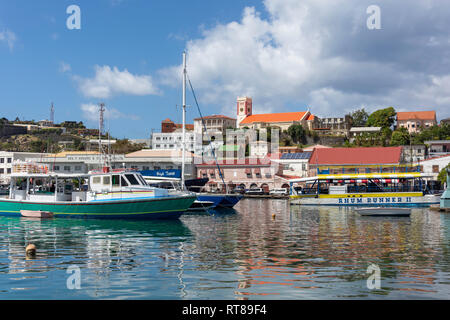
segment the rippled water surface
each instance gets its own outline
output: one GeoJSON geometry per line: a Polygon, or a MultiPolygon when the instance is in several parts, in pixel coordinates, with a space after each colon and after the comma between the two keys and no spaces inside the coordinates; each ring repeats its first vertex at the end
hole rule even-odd
{"type": "Polygon", "coordinates": [[[349,299],[450,299],[450,215],[423,209],[414,209],[410,218],[385,218],[361,217],[351,209],[339,208],[290,206],[286,200],[265,200],[243,199],[234,210],[216,211],[205,214],[186,214],[178,221],[125,221],[58,219],[39,221],[22,218],[0,217],[0,299],[349,299]],[[367,281],[371,274],[366,271],[371,264],[377,265],[381,272],[381,289],[368,289],[367,281]],[[68,290],[67,281],[72,274],[67,272],[69,266],[79,266],[81,289],[68,290]],[[26,259],[24,247],[30,242],[36,244],[38,251],[36,259],[26,259]]]}

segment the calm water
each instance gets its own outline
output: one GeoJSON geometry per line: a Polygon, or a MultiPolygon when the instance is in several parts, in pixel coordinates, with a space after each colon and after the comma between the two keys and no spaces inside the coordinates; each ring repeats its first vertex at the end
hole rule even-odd
{"type": "Polygon", "coordinates": [[[365,299],[450,299],[450,215],[423,209],[414,209],[411,218],[380,218],[360,217],[350,209],[290,207],[286,200],[242,200],[233,210],[183,216],[180,221],[161,222],[147,221],[143,222],[57,219],[46,221],[0,217],[0,299],[340,299],[344,298],[365,299]],[[381,289],[367,289],[367,267],[372,264],[378,265],[381,271],[381,289]],[[67,289],[67,267],[77,265],[81,271],[81,290],[67,289]],[[25,259],[24,248],[29,241],[38,246],[37,258],[30,260],[25,259]]]}

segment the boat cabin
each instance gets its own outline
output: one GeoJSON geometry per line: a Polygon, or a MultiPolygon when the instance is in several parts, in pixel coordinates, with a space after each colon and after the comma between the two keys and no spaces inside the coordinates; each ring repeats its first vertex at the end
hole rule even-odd
{"type": "Polygon", "coordinates": [[[131,171],[122,171],[118,172],[91,172],[88,174],[44,174],[12,173],[11,178],[9,197],[10,199],[46,202],[62,201],[66,202],[95,201],[102,201],[129,198],[156,197],[161,197],[168,196],[168,191],[150,186],[144,179],[140,173],[131,171]]]}

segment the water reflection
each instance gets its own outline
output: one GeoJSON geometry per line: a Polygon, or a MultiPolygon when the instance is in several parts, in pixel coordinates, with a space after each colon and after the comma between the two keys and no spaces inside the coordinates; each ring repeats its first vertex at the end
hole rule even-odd
{"type": "Polygon", "coordinates": [[[223,299],[378,298],[449,298],[450,277],[449,244],[450,216],[422,209],[414,209],[410,218],[381,218],[361,217],[351,209],[339,208],[290,206],[288,201],[244,199],[234,209],[216,210],[186,215],[179,221],[131,221],[60,219],[36,221],[24,218],[0,218],[0,299],[84,299],[88,298],[129,299],[223,299]],[[80,266],[82,274],[82,289],[73,291],[66,288],[67,268],[70,264],[80,266]],[[367,267],[376,263],[381,269],[381,290],[369,290],[366,285],[367,267]],[[25,245],[35,243],[38,249],[36,258],[32,260],[25,259],[25,245]]]}

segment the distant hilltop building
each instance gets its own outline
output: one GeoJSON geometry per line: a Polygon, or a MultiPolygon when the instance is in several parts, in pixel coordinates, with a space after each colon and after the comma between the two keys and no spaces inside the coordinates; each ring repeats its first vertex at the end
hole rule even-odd
{"type": "MultiPolygon", "coordinates": [[[[179,129],[182,130],[182,124],[176,124],[171,120],[168,118],[161,122],[161,133],[171,133],[179,129]]],[[[194,125],[192,124],[187,124],[186,123],[185,128],[187,131],[191,131],[194,130],[194,125]]]]}
{"type": "Polygon", "coordinates": [[[253,129],[259,129],[267,127],[277,127],[283,130],[287,130],[292,124],[297,123],[302,125],[303,127],[311,130],[315,127],[314,122],[317,121],[316,117],[308,111],[295,112],[279,113],[253,114],[252,111],[252,98],[248,97],[237,97],[237,119],[239,128],[243,128],[247,127],[253,129]]]}
{"type": "Polygon", "coordinates": [[[402,129],[402,127],[407,129],[409,133],[417,133],[421,131],[421,128],[428,128],[433,126],[437,124],[436,117],[436,111],[415,111],[413,112],[397,112],[397,127],[402,129]]]}

